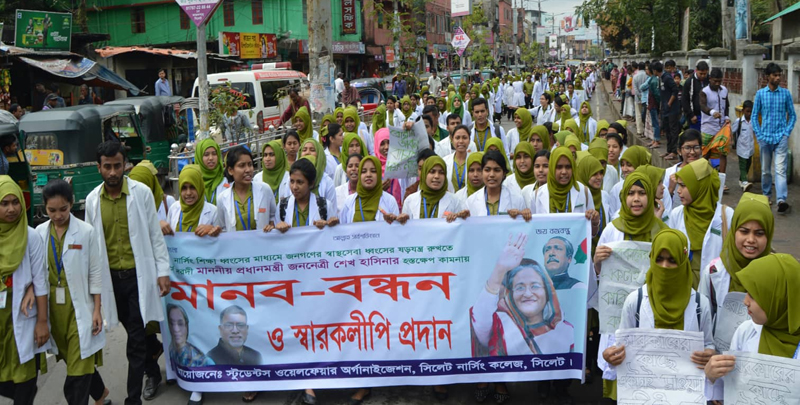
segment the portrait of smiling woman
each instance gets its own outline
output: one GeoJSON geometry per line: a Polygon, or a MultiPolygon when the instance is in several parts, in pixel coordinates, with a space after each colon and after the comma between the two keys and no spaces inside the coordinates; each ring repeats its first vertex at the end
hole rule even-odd
{"type": "Polygon", "coordinates": [[[480,291],[475,305],[471,308],[472,350],[473,357],[542,354],[567,353],[572,351],[574,344],[573,326],[562,319],[562,313],[553,283],[545,269],[537,261],[523,258],[528,236],[521,234],[515,237],[509,234],[509,240],[501,253],[484,289],[480,291]]]}

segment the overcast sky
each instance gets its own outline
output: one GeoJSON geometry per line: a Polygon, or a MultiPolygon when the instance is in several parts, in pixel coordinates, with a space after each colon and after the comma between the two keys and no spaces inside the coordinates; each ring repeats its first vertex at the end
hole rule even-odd
{"type": "MultiPolygon", "coordinates": [[[[574,8],[582,3],[582,0],[546,0],[541,2],[541,8],[543,12],[556,14],[563,13],[567,13],[574,14],[574,8]]],[[[513,6],[515,1],[517,6],[523,6],[527,9],[532,9],[537,10],[539,5],[537,1],[529,0],[511,0],[513,6]]],[[[556,19],[559,20],[564,16],[557,16],[556,19]]]]}

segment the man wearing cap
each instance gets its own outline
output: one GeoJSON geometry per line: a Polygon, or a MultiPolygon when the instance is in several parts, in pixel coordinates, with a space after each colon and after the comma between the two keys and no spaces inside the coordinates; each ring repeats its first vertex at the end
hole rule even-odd
{"type": "Polygon", "coordinates": [[[45,99],[44,105],[42,109],[43,110],[48,110],[56,108],[58,100],[58,96],[54,93],[49,93],[45,99]]]}

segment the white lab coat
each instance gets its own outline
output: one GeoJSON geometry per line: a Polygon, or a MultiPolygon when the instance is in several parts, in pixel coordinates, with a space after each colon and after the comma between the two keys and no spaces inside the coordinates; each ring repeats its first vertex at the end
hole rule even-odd
{"type": "MultiPolygon", "coordinates": [[[[461,117],[462,121],[462,125],[468,126],[472,125],[473,121],[472,120],[471,115],[467,109],[463,108],[461,117]]],[[[440,126],[444,125],[444,129],[447,129],[447,117],[452,113],[446,112],[441,115],[439,120],[440,126]]]]}
{"type": "MultiPolygon", "coordinates": [[[[393,112],[393,114],[388,111],[386,113],[386,120],[385,122],[387,127],[392,126],[398,127],[402,125],[406,120],[404,116],[400,110],[396,109],[393,112]],[[393,116],[393,125],[390,125],[389,117],[391,113],[393,116]]],[[[372,153],[372,149],[370,147],[369,152],[372,153]]],[[[372,131],[373,136],[376,131],[372,131]]]]}
{"type": "Polygon", "coordinates": [[[222,194],[226,189],[230,188],[231,184],[224,176],[222,181],[216,188],[212,193],[209,193],[210,190],[206,190],[205,197],[207,200],[213,204],[215,204],[215,198],[222,194]]]}
{"type": "MultiPolygon", "coordinates": [[[[439,201],[435,218],[444,218],[446,213],[457,213],[465,210],[464,206],[458,198],[457,199],[453,193],[448,191],[439,201]]],[[[414,193],[409,195],[404,201],[402,212],[409,215],[410,219],[425,219],[420,217],[421,207],[421,190],[414,193]]]]}
{"type": "MultiPolygon", "coordinates": [[[[442,158],[445,162],[446,172],[446,179],[448,190],[449,192],[454,193],[457,191],[453,185],[452,180],[455,176],[454,166],[455,152],[451,153],[442,158]]],[[[464,173],[460,173],[461,169],[459,167],[459,172],[463,177],[463,188],[465,188],[467,184],[468,180],[468,174],[469,168],[465,166],[464,168],[464,173]]],[[[470,142],[470,147],[468,147],[467,155],[467,159],[470,153],[475,152],[469,148],[474,146],[474,142],[470,142]]],[[[465,160],[465,164],[466,166],[466,158],[465,160]]]]}
{"type": "Polygon", "coordinates": [[[539,105],[533,108],[529,109],[529,111],[531,114],[535,125],[543,125],[547,122],[555,122],[556,118],[555,108],[550,103],[547,109],[543,109],[541,105],[539,105]]]}
{"type": "MultiPolygon", "coordinates": [[[[204,201],[203,209],[200,216],[198,224],[201,225],[210,225],[224,227],[223,217],[219,213],[217,207],[210,203],[204,201]]],[[[179,232],[179,222],[181,219],[181,208],[180,201],[176,201],[171,207],[169,216],[167,221],[174,232],[179,232]]],[[[193,232],[197,229],[187,230],[182,231],[185,232],[193,232]]]]}
{"type": "MultiPolygon", "coordinates": [[[[339,166],[340,162],[338,162],[336,157],[330,152],[328,148],[325,148],[324,151],[326,158],[326,167],[325,172],[330,178],[334,178],[335,174],[335,170],[337,166],[339,166]]],[[[344,158],[346,154],[341,154],[340,157],[344,158]]]]}
{"type": "MultiPolygon", "coordinates": [[[[343,204],[339,220],[343,224],[353,223],[355,215],[360,215],[360,212],[357,199],[359,194],[353,193],[347,197],[343,204]]],[[[381,196],[379,203],[379,208],[376,213],[375,221],[384,221],[383,211],[389,214],[399,215],[399,208],[396,199],[390,194],[384,191],[381,196]]]]}
{"type": "MultiPolygon", "coordinates": [[[[286,171],[279,185],[278,195],[279,199],[287,197],[292,194],[291,193],[289,186],[290,175],[288,171],[286,171]]],[[[262,171],[255,174],[252,181],[265,184],[263,180],[263,171],[262,171]]],[[[274,196],[276,190],[272,190],[273,196],[274,196]]]]}
{"type": "MultiPolygon", "coordinates": [[[[256,223],[256,229],[261,230],[271,222],[273,218],[276,205],[273,192],[267,184],[258,182],[252,182],[253,206],[253,213],[256,223]]],[[[240,220],[238,216],[236,203],[233,192],[233,185],[224,191],[218,198],[217,205],[218,213],[221,217],[224,232],[237,232],[236,223],[240,220]]],[[[247,213],[242,213],[243,217],[246,217],[247,213]]]]}
{"type": "MultiPolygon", "coordinates": [[[[345,172],[342,168],[341,165],[337,165],[334,170],[335,172],[333,177],[333,183],[336,188],[349,181],[349,180],[345,172]]],[[[337,196],[337,200],[342,201],[338,199],[338,193],[337,196]]]]}
{"type": "Polygon", "coordinates": [[[603,190],[609,192],[613,196],[612,191],[614,187],[620,180],[620,178],[617,170],[614,166],[607,164],[606,169],[604,176],[603,183],[603,190]]]}
{"type": "Polygon", "coordinates": [[[327,199],[331,204],[327,211],[331,212],[336,212],[339,208],[339,203],[337,200],[335,187],[332,179],[326,175],[324,175],[318,186],[318,195],[323,197],[327,199]]]}
{"type": "MultiPolygon", "coordinates": [[[[336,193],[337,201],[341,201],[344,202],[350,194],[349,181],[348,181],[340,185],[335,188],[336,193]]],[[[338,207],[337,214],[336,216],[339,217],[341,213],[341,208],[343,207],[338,207]]],[[[330,212],[329,215],[330,217],[330,212]]]]}
{"type": "MultiPolygon", "coordinates": [[[[510,154],[506,137],[505,130],[499,125],[499,138],[500,138],[505,150],[504,152],[506,156],[510,154]]],[[[494,124],[490,119],[488,122],[488,127],[490,132],[489,137],[496,137],[495,129],[494,124]]],[[[470,138],[474,143],[475,135],[475,124],[474,122],[470,129],[470,138]]],[[[488,137],[487,137],[485,142],[488,142],[488,137]]],[[[485,144],[483,146],[485,149],[485,144]]]]}
{"type": "MultiPolygon", "coordinates": [[[[74,308],[81,353],[81,358],[85,359],[103,349],[106,342],[105,327],[96,336],[92,336],[92,315],[95,307],[92,295],[101,294],[101,307],[104,313],[104,317],[110,327],[118,323],[113,287],[107,261],[103,261],[99,251],[101,247],[96,239],[94,227],[76,218],[70,214],[70,223],[65,235],[61,257],[63,261],[62,283],[66,282],[70,292],[71,302],[74,308]],[[72,248],[80,245],[80,249],[72,248]]],[[[50,230],[51,220],[37,226],[36,231],[45,247],[45,266],[47,266],[47,256],[50,252],[50,230]]],[[[57,346],[51,337],[53,353],[58,353],[57,346]]]]}
{"type": "MultiPolygon", "coordinates": [[[[573,186],[570,190],[568,201],[571,207],[571,213],[583,213],[589,209],[595,209],[593,200],[590,195],[588,190],[582,183],[577,183],[580,190],[576,190],[573,186]]],[[[548,184],[542,184],[536,191],[530,207],[533,214],[548,214],[550,213],[548,184]]]]}
{"type": "MultiPolygon", "coordinates": [[[[126,178],[129,191],[126,201],[130,241],[136,266],[136,274],[138,286],[140,310],[144,323],[164,320],[164,311],[157,278],[170,276],[170,261],[167,249],[155,209],[155,204],[151,190],[146,186],[130,178],[126,178]]],[[[86,220],[94,229],[100,248],[101,262],[108,263],[107,252],[100,205],[100,191],[105,186],[101,183],[86,197],[86,220]]]]}
{"type": "MultiPolygon", "coordinates": [[[[722,224],[722,204],[718,203],[713,217],[705,234],[703,241],[701,260],[701,269],[705,268],[715,258],[719,257],[723,242],[721,234],[722,224]]],[[[667,224],[670,228],[678,230],[684,233],[688,240],[688,235],[684,219],[684,206],[680,205],[672,210],[667,224]]],[[[726,215],[728,232],[733,232],[736,230],[730,229],[732,218],[735,210],[730,207],[726,207],[726,215]]],[[[691,246],[689,241],[689,245],[690,250],[697,250],[691,246]]]]}
{"type": "MultiPolygon", "coordinates": [[[[280,217],[280,208],[278,207],[275,212],[274,223],[285,222],[291,227],[293,226],[294,217],[295,201],[294,195],[292,195],[288,198],[283,220],[280,217]]],[[[315,221],[322,219],[319,210],[317,203],[317,197],[313,193],[309,196],[308,217],[308,225],[312,227],[315,221]]],[[[332,204],[330,201],[326,201],[327,219],[337,216],[338,212],[330,208],[332,204]]]]}
{"type": "Polygon", "coordinates": [[[164,193],[164,198],[166,201],[166,206],[163,201],[159,202],[159,206],[157,214],[159,221],[167,221],[169,209],[173,204],[177,200],[172,196],[164,193]]]}
{"type": "Polygon", "coordinates": [[[13,331],[21,365],[33,359],[34,355],[51,349],[54,345],[49,341],[41,347],[36,347],[33,339],[38,313],[35,304],[26,317],[21,310],[22,300],[29,285],[33,285],[35,296],[47,296],[49,293],[48,272],[44,246],[41,238],[34,229],[28,227],[28,237],[27,250],[19,266],[12,276],[12,302],[5,302],[11,305],[12,313],[13,331]]]}
{"type": "MultiPolygon", "coordinates": [[[[455,150],[452,145],[451,140],[451,136],[444,139],[435,143],[435,148],[434,152],[439,156],[443,158],[447,163],[447,157],[450,155],[455,153],[455,150]]],[[[474,141],[471,140],[468,146],[467,151],[468,154],[477,151],[477,148],[474,141]]],[[[450,164],[452,167],[452,160],[450,164]]]]}
{"type": "MultiPolygon", "coordinates": [[[[498,213],[506,213],[512,209],[522,210],[526,208],[524,204],[524,200],[520,193],[503,186],[501,187],[500,202],[498,208],[498,213]]],[[[470,212],[470,216],[488,216],[485,195],[485,187],[483,187],[467,198],[467,208],[470,212]]]]}

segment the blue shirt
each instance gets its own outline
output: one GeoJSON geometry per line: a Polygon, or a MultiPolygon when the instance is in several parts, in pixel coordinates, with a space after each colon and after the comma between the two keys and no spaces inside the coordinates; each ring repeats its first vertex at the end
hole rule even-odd
{"type": "Polygon", "coordinates": [[[796,116],[791,95],[788,89],[778,86],[775,91],[770,90],[769,85],[757,91],[752,114],[752,128],[758,140],[767,144],[778,144],[784,136],[788,138],[796,122],[796,116]],[[758,117],[760,113],[762,120],[759,124],[758,117]]]}
{"type": "Polygon", "coordinates": [[[172,94],[169,84],[168,80],[164,80],[158,79],[155,84],[155,95],[158,96],[171,96],[172,94]]]}

